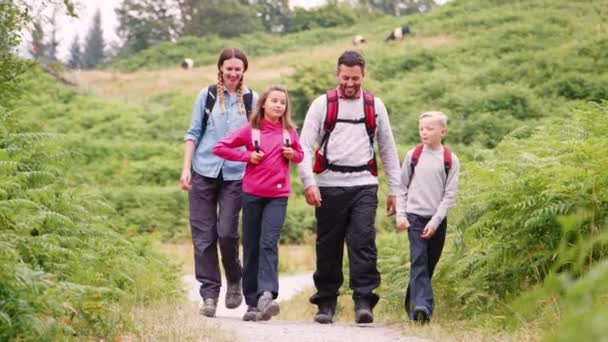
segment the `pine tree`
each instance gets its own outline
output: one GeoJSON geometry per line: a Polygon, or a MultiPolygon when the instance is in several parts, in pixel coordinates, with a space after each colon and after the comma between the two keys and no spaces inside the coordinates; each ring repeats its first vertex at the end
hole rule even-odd
{"type": "Polygon", "coordinates": [[[33,29],[31,33],[32,41],[31,46],[29,51],[31,55],[35,60],[45,55],[46,46],[44,42],[44,31],[42,26],[40,22],[36,21],[33,25],[33,29]]]}
{"type": "Polygon", "coordinates": [[[82,55],[80,46],[79,37],[80,36],[76,35],[71,45],[70,50],[70,57],[68,63],[68,67],[71,69],[75,69],[82,68],[82,55]]]}
{"type": "Polygon", "coordinates": [[[101,23],[101,13],[98,9],[93,20],[93,22],[88,32],[85,42],[83,60],[83,68],[88,69],[94,69],[103,59],[105,55],[104,49],[105,45],[101,23]]]}

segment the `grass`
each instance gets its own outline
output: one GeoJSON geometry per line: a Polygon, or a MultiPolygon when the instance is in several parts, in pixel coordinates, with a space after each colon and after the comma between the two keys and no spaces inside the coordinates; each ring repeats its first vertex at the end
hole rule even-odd
{"type": "MultiPolygon", "coordinates": [[[[315,266],[315,261],[314,246],[307,244],[302,245],[279,245],[279,275],[292,275],[310,272],[315,266]]],[[[161,250],[180,267],[180,275],[194,274],[194,259],[192,242],[188,239],[174,242],[165,243],[160,246],[161,250]]],[[[241,249],[241,261],[242,259],[242,247],[241,249]]]]}
{"type": "Polygon", "coordinates": [[[131,317],[134,323],[135,336],[125,336],[119,339],[124,342],[135,340],[148,342],[149,341],[186,342],[225,342],[234,341],[234,337],[231,332],[220,330],[216,323],[199,315],[196,303],[178,304],[164,303],[166,304],[144,305],[134,307],[131,312],[131,317]]]}

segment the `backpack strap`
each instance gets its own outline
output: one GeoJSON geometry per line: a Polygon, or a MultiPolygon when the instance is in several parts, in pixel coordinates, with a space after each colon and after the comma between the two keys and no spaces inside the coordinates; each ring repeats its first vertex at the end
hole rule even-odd
{"type": "Polygon", "coordinates": [[[446,146],[444,146],[444,168],[446,176],[446,181],[448,176],[448,175],[452,165],[452,153],[450,149],[446,146]]]}
{"type": "MultiPolygon", "coordinates": [[[[260,129],[254,128],[252,127],[251,135],[252,143],[256,152],[260,152],[261,140],[261,134],[260,129]]],[[[290,141],[291,137],[287,129],[283,129],[283,142],[285,147],[291,147],[291,143],[290,141]]]]}
{"type": "Polygon", "coordinates": [[[202,116],[201,131],[200,136],[202,137],[206,129],[208,121],[215,103],[217,96],[217,85],[210,85],[207,90],[207,94],[205,103],[202,109],[203,117],[202,116]]]}
{"type": "MultiPolygon", "coordinates": [[[[202,109],[203,116],[201,126],[201,132],[200,137],[204,134],[210,116],[217,98],[217,85],[213,84],[208,87],[206,100],[203,108],[202,109]]],[[[250,89],[249,93],[244,94],[243,98],[246,114],[247,119],[249,119],[252,113],[253,92],[250,89]]]]}
{"type": "Polygon", "coordinates": [[[283,142],[285,147],[291,147],[291,137],[287,129],[283,129],[283,142]]]}
{"type": "Polygon", "coordinates": [[[246,112],[246,116],[248,120],[250,119],[252,112],[252,105],[253,97],[253,93],[250,89],[249,93],[247,93],[243,95],[243,99],[245,107],[246,112]]]}
{"type": "Polygon", "coordinates": [[[374,136],[377,128],[374,98],[373,94],[363,91],[364,118],[356,120],[338,119],[338,105],[339,101],[337,89],[331,89],[326,93],[327,102],[326,115],[324,123],[324,134],[319,145],[323,150],[323,154],[319,153],[319,148],[315,153],[315,163],[312,170],[316,173],[320,173],[328,169],[334,171],[346,173],[353,172],[368,171],[377,177],[377,165],[375,152],[373,146],[374,136]],[[372,157],[366,164],[357,166],[349,166],[333,164],[327,159],[327,153],[329,136],[335,127],[336,122],[345,122],[353,124],[365,124],[372,152],[372,157]]]}
{"type": "Polygon", "coordinates": [[[252,143],[254,147],[255,152],[260,152],[260,130],[252,127],[251,135],[252,139],[252,143]]]}
{"type": "Polygon", "coordinates": [[[374,97],[372,93],[365,91],[363,92],[364,100],[364,110],[365,118],[366,130],[370,139],[370,143],[373,148],[373,139],[377,128],[375,108],[374,97]]]}
{"type": "MultiPolygon", "coordinates": [[[[411,157],[409,181],[407,187],[408,189],[414,176],[415,169],[420,159],[424,146],[423,144],[418,144],[414,150],[411,157]]],[[[447,146],[443,146],[444,149],[443,154],[444,169],[446,177],[446,181],[449,174],[449,172],[452,166],[452,152],[447,146]]]]}

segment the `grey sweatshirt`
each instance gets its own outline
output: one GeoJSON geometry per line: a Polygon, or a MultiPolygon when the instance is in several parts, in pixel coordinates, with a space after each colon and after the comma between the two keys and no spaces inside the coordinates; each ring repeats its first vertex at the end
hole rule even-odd
{"type": "Polygon", "coordinates": [[[435,151],[425,145],[417,164],[413,177],[410,182],[411,172],[410,165],[414,148],[408,152],[402,166],[400,187],[402,192],[398,195],[397,208],[397,220],[406,219],[406,212],[432,218],[427,225],[435,230],[446,216],[455,201],[459,178],[459,160],[452,152],[452,165],[446,180],[443,158],[443,147],[435,151]]]}
{"type": "MultiPolygon", "coordinates": [[[[313,176],[312,168],[315,148],[321,143],[327,105],[326,96],[322,95],[315,99],[308,109],[300,137],[300,143],[304,152],[304,158],[298,167],[299,175],[305,188],[314,185],[323,187],[334,186],[353,186],[378,184],[377,178],[368,171],[345,173],[327,170],[317,175],[313,176]]],[[[335,164],[349,166],[357,166],[367,164],[372,157],[372,150],[366,130],[365,123],[357,124],[337,122],[328,140],[327,152],[329,160],[335,164]]],[[[388,182],[390,195],[396,195],[399,191],[399,160],[386,109],[383,103],[379,98],[375,97],[376,122],[377,126],[374,142],[378,146],[379,154],[388,182]]],[[[338,108],[338,118],[357,120],[365,117],[363,103],[363,96],[357,99],[339,99],[338,108]]]]}

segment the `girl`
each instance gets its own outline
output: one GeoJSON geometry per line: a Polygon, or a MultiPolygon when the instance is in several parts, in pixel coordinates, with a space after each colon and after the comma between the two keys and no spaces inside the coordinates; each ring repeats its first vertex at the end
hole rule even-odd
{"type": "Polygon", "coordinates": [[[247,70],[248,62],[244,53],[237,48],[226,48],[221,53],[218,60],[218,79],[217,84],[206,87],[200,92],[195,104],[190,127],[185,136],[184,162],[180,183],[182,189],[189,191],[190,224],[194,248],[195,274],[197,279],[201,284],[199,292],[204,301],[200,313],[208,317],[215,316],[221,283],[221,278],[217,250],[218,240],[227,282],[225,305],[231,309],[236,308],[242,303],[241,285],[242,271],[239,255],[238,217],[241,206],[241,180],[246,164],[239,162],[226,161],[214,155],[211,151],[218,141],[230,133],[246,124],[251,107],[256,103],[257,95],[243,84],[244,74],[247,70]]]}
{"type": "Polygon", "coordinates": [[[217,144],[213,151],[219,156],[228,160],[247,162],[243,183],[243,249],[244,253],[243,290],[248,309],[242,319],[246,321],[267,320],[280,312],[279,305],[275,300],[278,294],[278,243],[281,230],[285,220],[288,197],[290,193],[290,184],[289,161],[299,163],[303,158],[303,153],[289,110],[288,92],[284,87],[272,86],[261,96],[256,110],[249,124],[233,133],[217,144]],[[246,151],[234,149],[245,145],[246,151]]]}

